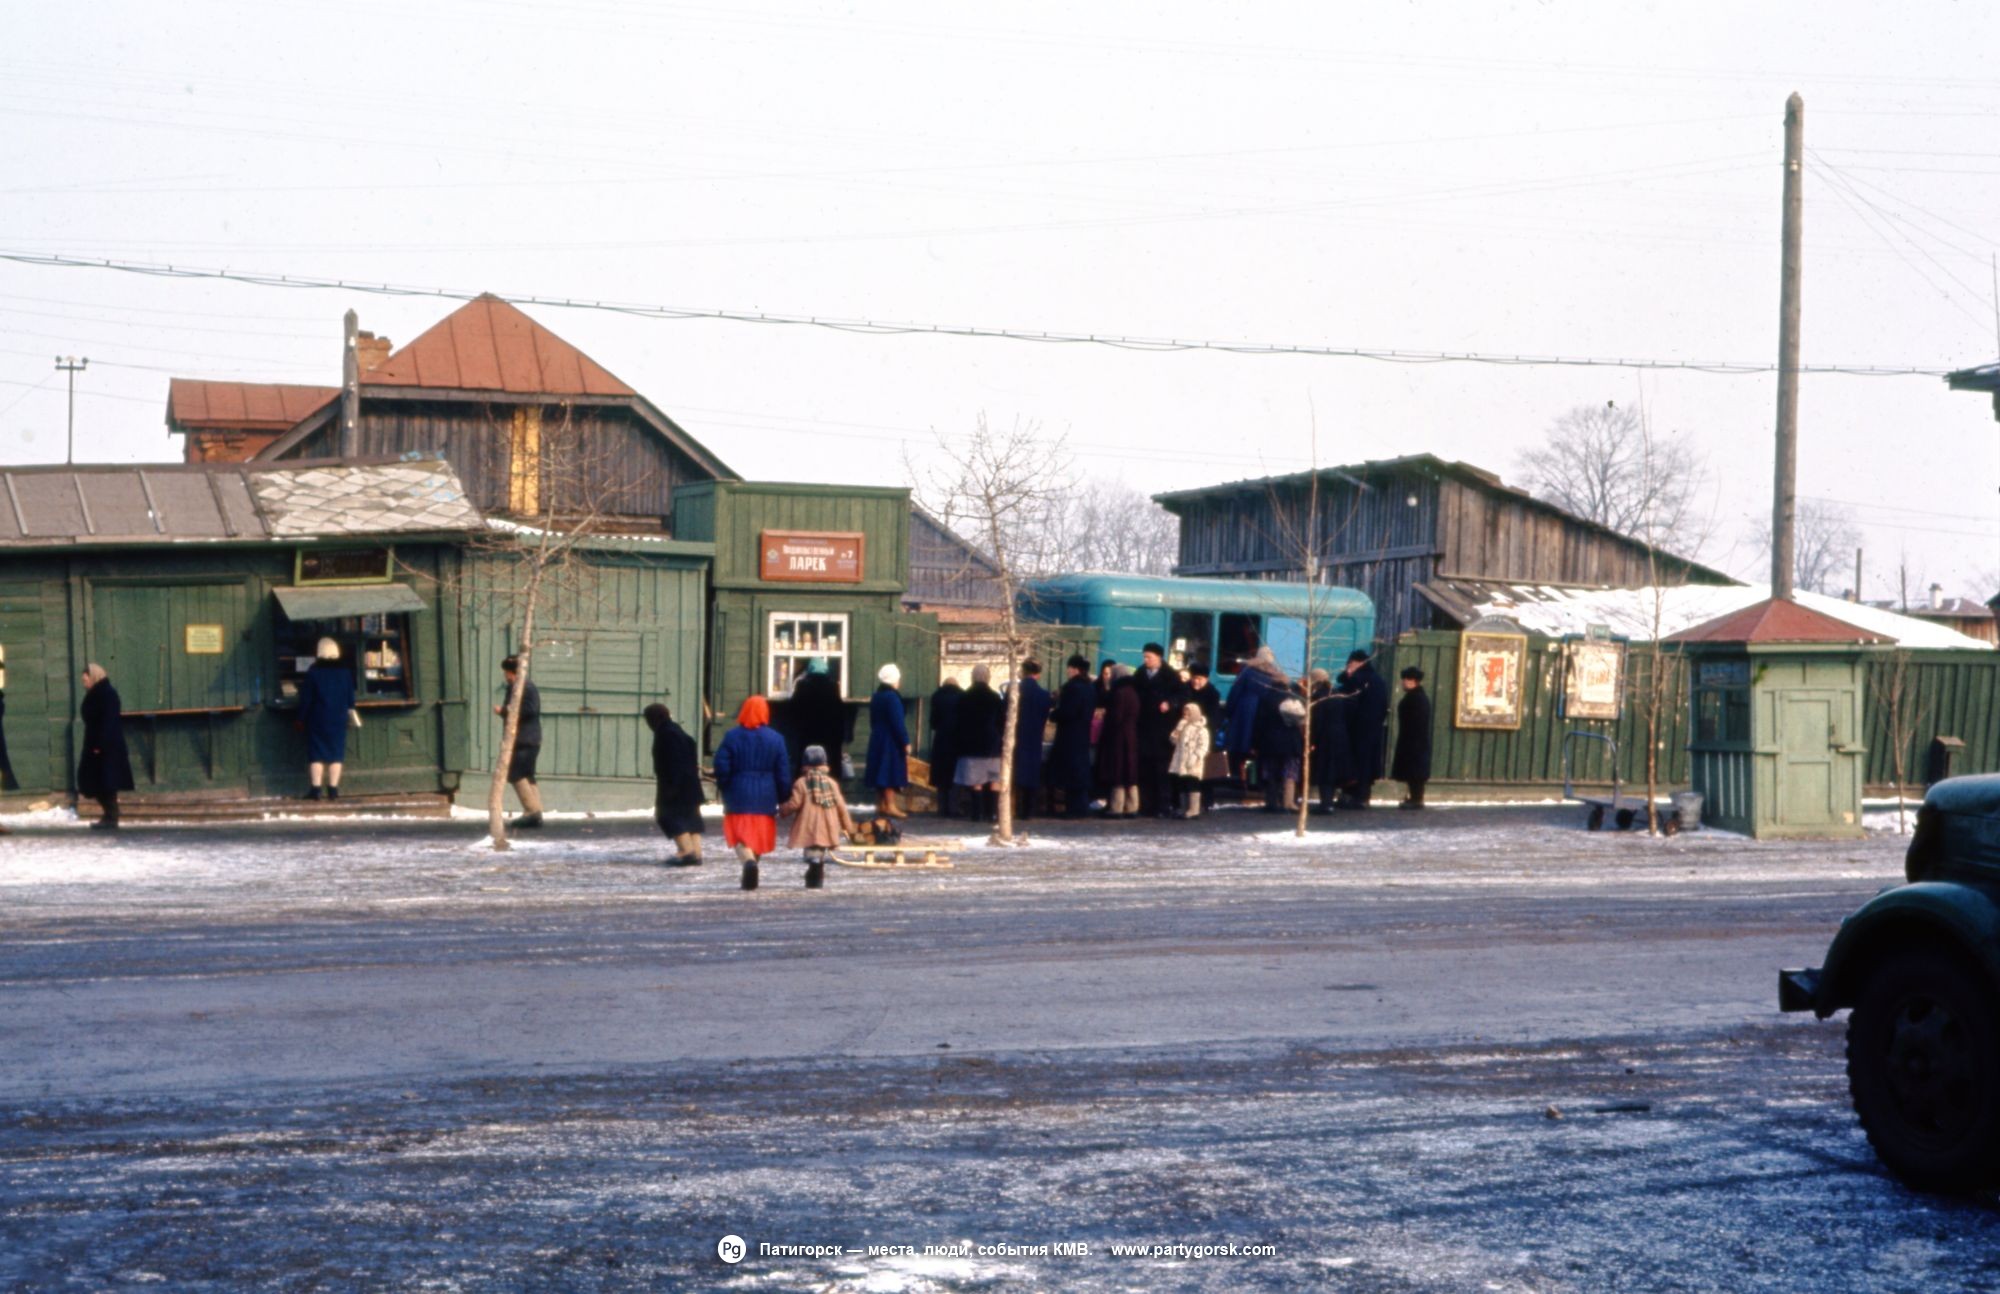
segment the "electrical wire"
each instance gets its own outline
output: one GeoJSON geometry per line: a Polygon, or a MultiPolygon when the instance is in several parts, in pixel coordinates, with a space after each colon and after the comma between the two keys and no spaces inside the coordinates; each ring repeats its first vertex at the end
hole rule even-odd
{"type": "MultiPolygon", "coordinates": [[[[515,304],[610,313],[659,320],[711,320],[820,329],[867,336],[921,335],[1075,346],[1092,346],[1149,353],[1204,352],[1236,355],[1358,359],[1411,365],[1472,363],[1508,367],[1569,367],[1675,371],[1733,376],[1753,376],[1777,371],[1776,363],[1435,351],[1414,349],[1211,340],[908,322],[711,308],[698,308],[508,293],[483,293],[451,288],[287,274],[277,274],[16,251],[0,251],[0,261],[51,268],[103,270],[153,277],[227,281],[260,287],[361,292],[372,295],[467,300],[490,294],[515,304]]],[[[1877,377],[1944,377],[1948,369],[1870,365],[1801,365],[1800,373],[1877,377]]]]}

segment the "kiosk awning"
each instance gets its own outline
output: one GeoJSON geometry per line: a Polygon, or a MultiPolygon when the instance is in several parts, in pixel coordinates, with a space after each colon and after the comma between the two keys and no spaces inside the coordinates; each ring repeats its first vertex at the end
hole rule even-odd
{"type": "Polygon", "coordinates": [[[279,587],[273,591],[285,615],[293,621],[316,621],[367,615],[404,613],[424,610],[425,604],[414,590],[403,584],[384,584],[314,587],[279,587]]]}

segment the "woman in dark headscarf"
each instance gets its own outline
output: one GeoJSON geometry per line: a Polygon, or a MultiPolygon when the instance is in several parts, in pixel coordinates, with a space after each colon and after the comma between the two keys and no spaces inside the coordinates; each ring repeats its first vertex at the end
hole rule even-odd
{"type": "Polygon", "coordinates": [[[1119,664],[1113,667],[1113,679],[1097,751],[1096,771],[1099,784],[1107,790],[1108,804],[1105,817],[1117,819],[1137,818],[1138,812],[1140,694],[1130,666],[1119,664]]]}
{"type": "Polygon", "coordinates": [[[693,738],[674,722],[667,706],[657,703],[647,706],[642,715],[653,733],[652,758],[656,783],[655,818],[662,832],[674,841],[678,853],[667,865],[692,866],[702,863],[701,837],[703,828],[701,810],[703,799],[698,752],[693,738]]]}

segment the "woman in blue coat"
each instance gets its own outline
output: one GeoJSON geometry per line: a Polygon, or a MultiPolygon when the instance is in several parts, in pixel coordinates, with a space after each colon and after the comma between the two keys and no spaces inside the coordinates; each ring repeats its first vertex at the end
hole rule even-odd
{"type": "Polygon", "coordinates": [[[908,759],[911,749],[904,707],[899,691],[900,669],[891,662],[878,671],[878,687],[870,700],[870,732],[865,771],[865,783],[877,792],[879,812],[891,817],[904,819],[908,813],[897,804],[897,793],[908,785],[908,759]]]}
{"type": "Polygon", "coordinates": [[[1232,774],[1240,779],[1244,762],[1256,744],[1256,730],[1259,711],[1266,693],[1283,692],[1289,683],[1269,646],[1261,646],[1235,680],[1224,706],[1225,724],[1222,744],[1230,759],[1232,774]]]}
{"type": "Polygon", "coordinates": [[[317,643],[315,664],[305,673],[299,688],[299,723],[306,737],[310,789],[304,798],[310,800],[337,799],[344,765],[345,749],[356,693],[352,668],[341,661],[339,644],[333,639],[322,637],[317,643]]]}
{"type": "Polygon", "coordinates": [[[753,694],[740,707],[737,726],[726,734],[714,756],[714,773],[724,806],[724,839],[742,862],[742,889],[757,889],[759,857],[775,850],[777,809],[790,795],[790,770],[784,740],[770,725],[770,707],[765,697],[753,694]]]}

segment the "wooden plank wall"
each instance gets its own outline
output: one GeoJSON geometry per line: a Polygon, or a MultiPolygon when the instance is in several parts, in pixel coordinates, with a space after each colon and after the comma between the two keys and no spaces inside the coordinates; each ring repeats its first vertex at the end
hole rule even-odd
{"type": "MultiPolygon", "coordinates": [[[[1966,744],[1952,765],[1954,775],[2000,771],[2000,652],[1975,649],[1906,652],[1906,688],[1912,720],[1905,748],[1905,784],[1922,782],[1928,745],[1939,734],[1960,737],[1966,744]]],[[[1865,780],[1869,786],[1886,786],[1895,780],[1890,697],[1897,655],[1881,652],[1869,661],[1864,704],[1868,753],[1865,780]]]]}
{"type": "MultiPolygon", "coordinates": [[[[1531,635],[1524,684],[1523,725],[1515,732],[1461,729],[1453,724],[1460,634],[1453,631],[1427,631],[1407,635],[1383,650],[1375,665],[1393,683],[1402,668],[1414,664],[1425,670],[1425,686],[1433,700],[1433,777],[1436,781],[1496,786],[1559,786],[1562,780],[1562,743],[1570,728],[1613,736],[1618,743],[1620,769],[1627,787],[1643,786],[1646,771],[1642,699],[1650,677],[1649,658],[1644,649],[1629,652],[1624,713],[1618,721],[1565,720],[1559,713],[1562,656],[1556,641],[1531,635]]],[[[1668,791],[1689,787],[1687,708],[1684,692],[1677,688],[1670,704],[1663,708],[1660,747],[1660,785],[1668,791]]],[[[1609,783],[1612,768],[1602,742],[1576,742],[1573,763],[1578,783],[1609,783]]],[[[1395,725],[1392,707],[1389,741],[1394,742],[1395,725]]]]}
{"type": "Polygon", "coordinates": [[[1651,562],[1643,545],[1541,508],[1517,496],[1481,488],[1453,478],[1440,482],[1437,540],[1442,573],[1477,578],[1621,587],[1689,583],[1688,565],[1666,554],[1651,562]]]}

